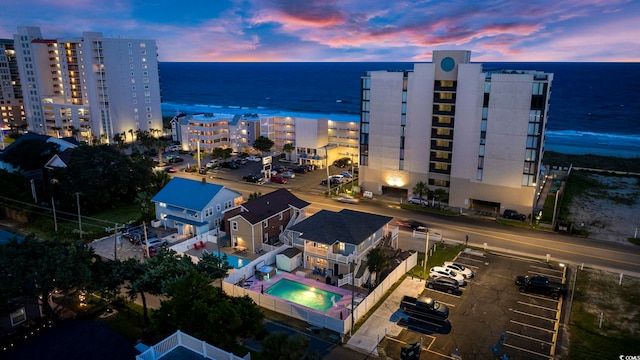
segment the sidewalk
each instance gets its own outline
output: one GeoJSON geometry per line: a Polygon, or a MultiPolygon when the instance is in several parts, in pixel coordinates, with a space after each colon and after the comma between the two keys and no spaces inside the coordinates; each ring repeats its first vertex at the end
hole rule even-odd
{"type": "Polygon", "coordinates": [[[398,319],[402,316],[399,306],[402,299],[405,295],[410,294],[416,296],[424,289],[425,283],[422,279],[407,277],[385,300],[348,341],[346,346],[364,354],[370,354],[377,357],[378,355],[377,348],[379,343],[386,335],[393,336],[398,336],[403,328],[397,324],[398,319]]]}

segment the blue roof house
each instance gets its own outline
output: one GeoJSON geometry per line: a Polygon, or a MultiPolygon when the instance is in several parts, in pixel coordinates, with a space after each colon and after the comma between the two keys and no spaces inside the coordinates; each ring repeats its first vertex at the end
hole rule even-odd
{"type": "Polygon", "coordinates": [[[207,183],[205,179],[201,181],[191,180],[178,177],[175,177],[150,200],[155,203],[156,219],[160,220],[164,226],[178,229],[178,234],[196,236],[207,232],[219,226],[223,220],[223,212],[241,204],[243,200],[242,194],[217,184],[207,183]]]}

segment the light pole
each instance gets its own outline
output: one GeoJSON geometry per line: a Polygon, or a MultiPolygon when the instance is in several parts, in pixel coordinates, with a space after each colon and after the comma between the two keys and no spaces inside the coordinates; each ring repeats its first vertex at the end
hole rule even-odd
{"type": "Polygon", "coordinates": [[[324,146],[325,152],[325,156],[326,172],[327,190],[327,196],[331,195],[330,194],[330,182],[331,182],[329,178],[329,171],[328,152],[328,144],[324,146]]]}
{"type": "Polygon", "coordinates": [[[552,229],[555,229],[556,221],[557,209],[558,199],[560,191],[560,189],[559,188],[556,192],[555,197],[553,214],[552,221],[552,229]]]}
{"type": "Polygon", "coordinates": [[[429,232],[427,229],[426,236],[425,255],[425,257],[423,267],[423,277],[426,282],[427,278],[427,264],[429,248],[429,232]]]}
{"type": "Polygon", "coordinates": [[[80,193],[78,192],[75,193],[77,201],[78,218],[79,226],[80,239],[82,242],[82,231],[81,214],[79,198],[80,193]]]}
{"type": "Polygon", "coordinates": [[[355,319],[354,321],[355,314],[354,309],[355,311],[355,303],[354,298],[355,294],[355,263],[353,260],[350,264],[351,272],[352,287],[351,288],[351,320],[350,335],[351,338],[353,330],[355,319]]]}

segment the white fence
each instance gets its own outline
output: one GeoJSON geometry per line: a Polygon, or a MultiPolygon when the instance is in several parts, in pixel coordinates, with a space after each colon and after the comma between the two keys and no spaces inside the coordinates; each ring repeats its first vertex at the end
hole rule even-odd
{"type": "MultiPolygon", "coordinates": [[[[391,287],[400,278],[417,264],[417,251],[400,264],[386,277],[384,281],[377,286],[355,309],[347,318],[342,320],[331,317],[300,305],[294,304],[280,298],[262,294],[239,286],[233,285],[242,279],[241,275],[236,279],[237,273],[233,273],[227,278],[223,284],[224,291],[229,295],[239,297],[248,296],[261,307],[304,321],[312,325],[323,327],[341,334],[347,334],[351,328],[351,316],[355,316],[354,322],[360,320],[368,311],[372,309],[375,305],[391,287]]],[[[253,268],[255,261],[243,268],[253,268]]]]}
{"type": "Polygon", "coordinates": [[[207,358],[219,360],[251,360],[250,352],[243,357],[236,356],[233,353],[227,352],[189,335],[178,330],[174,333],[157,344],[151,347],[141,354],[136,356],[136,360],[155,360],[163,357],[175,349],[181,346],[207,358]]]}

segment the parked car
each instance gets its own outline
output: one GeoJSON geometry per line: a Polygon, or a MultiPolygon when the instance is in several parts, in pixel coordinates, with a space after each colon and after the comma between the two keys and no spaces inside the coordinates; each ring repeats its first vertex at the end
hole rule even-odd
{"type": "Polygon", "coordinates": [[[167,167],[165,170],[166,172],[171,173],[176,173],[177,171],[178,170],[174,167],[167,167]]]}
{"type": "Polygon", "coordinates": [[[256,162],[260,162],[262,161],[261,157],[254,156],[252,155],[253,156],[249,156],[245,159],[248,161],[256,162]]]}
{"type": "Polygon", "coordinates": [[[281,176],[288,179],[292,179],[296,177],[295,173],[291,171],[286,171],[284,172],[283,172],[279,175],[281,176]]]}
{"type": "Polygon", "coordinates": [[[211,160],[205,165],[207,168],[211,168],[217,165],[218,161],[214,159],[215,160],[211,160]]]}
{"type": "Polygon", "coordinates": [[[282,184],[286,184],[287,182],[287,181],[284,177],[277,175],[276,176],[272,176],[270,179],[270,182],[275,183],[282,184]]]}
{"type": "Polygon", "coordinates": [[[503,218],[517,220],[522,221],[526,220],[526,216],[523,214],[518,213],[518,211],[514,210],[506,209],[503,214],[503,218]]]}
{"type": "Polygon", "coordinates": [[[424,223],[411,219],[404,218],[404,219],[397,220],[396,225],[400,227],[409,228],[412,230],[421,231],[426,231],[427,229],[426,225],[424,223]]]}
{"type": "Polygon", "coordinates": [[[264,181],[265,180],[261,177],[257,175],[253,174],[250,174],[243,177],[243,179],[244,181],[254,183],[260,183],[264,181]]]}
{"type": "Polygon", "coordinates": [[[335,166],[339,168],[343,168],[349,166],[351,166],[352,162],[350,158],[349,157],[345,157],[334,161],[333,164],[335,166]]]}
{"type": "MultiPolygon", "coordinates": [[[[341,181],[338,179],[333,178],[329,178],[330,184],[332,186],[341,184],[341,181]]],[[[321,185],[326,186],[328,181],[327,179],[323,179],[321,182],[321,185]]]]}
{"type": "Polygon", "coordinates": [[[336,179],[341,183],[345,181],[345,177],[342,175],[332,175],[328,178],[335,179],[336,179]]]}
{"type": "Polygon", "coordinates": [[[282,173],[289,170],[288,169],[288,168],[284,166],[280,165],[273,167],[273,170],[277,172],[278,173],[282,173]]]}
{"type": "Polygon", "coordinates": [[[305,165],[300,165],[295,167],[294,166],[293,171],[296,173],[304,174],[308,172],[309,171],[307,166],[305,165]]]}
{"type": "Polygon", "coordinates": [[[359,202],[359,199],[351,195],[344,193],[342,193],[335,197],[335,200],[339,201],[339,202],[355,204],[359,202]]]}
{"type": "Polygon", "coordinates": [[[173,152],[181,150],[179,145],[170,145],[172,146],[168,146],[165,148],[165,152],[173,152]]]}
{"type": "Polygon", "coordinates": [[[171,157],[168,161],[168,163],[173,164],[179,163],[184,161],[184,159],[178,156],[173,156],[175,157],[171,157]]]}
{"type": "Polygon", "coordinates": [[[207,174],[208,170],[208,168],[206,167],[201,167],[198,172],[199,172],[199,174],[203,175],[207,174]]]}
{"type": "Polygon", "coordinates": [[[353,176],[350,172],[346,171],[344,171],[340,174],[345,178],[353,178],[353,176]]]}
{"type": "Polygon", "coordinates": [[[156,247],[166,247],[169,245],[168,244],[167,240],[163,239],[155,238],[148,238],[146,243],[145,242],[143,239],[142,244],[145,247],[147,242],[149,248],[156,247]]]}
{"type": "Polygon", "coordinates": [[[445,277],[453,279],[457,281],[459,286],[464,286],[466,283],[463,275],[461,274],[455,273],[455,272],[444,267],[436,266],[437,267],[432,267],[429,272],[429,276],[432,277],[445,277]]]}
{"type": "Polygon", "coordinates": [[[262,174],[266,177],[276,176],[278,173],[276,171],[270,170],[265,171],[264,169],[261,169],[260,172],[262,174]]]}
{"type": "Polygon", "coordinates": [[[431,277],[426,281],[425,287],[431,289],[448,293],[449,294],[459,294],[460,292],[459,286],[456,280],[444,277],[431,277]]]}
{"type": "Polygon", "coordinates": [[[239,168],[238,164],[234,161],[227,161],[229,162],[224,162],[220,165],[224,168],[233,169],[237,169],[239,168]]]}
{"type": "Polygon", "coordinates": [[[247,163],[247,162],[246,158],[240,158],[235,160],[236,162],[237,163],[241,165],[246,165],[247,163]]]}
{"type": "Polygon", "coordinates": [[[467,279],[473,278],[474,274],[472,270],[459,263],[448,261],[443,263],[443,267],[452,270],[457,273],[461,274],[467,279]]]}
{"type": "Polygon", "coordinates": [[[417,196],[410,196],[407,201],[412,204],[423,205],[425,205],[428,200],[422,199],[421,197],[417,196]]]}

